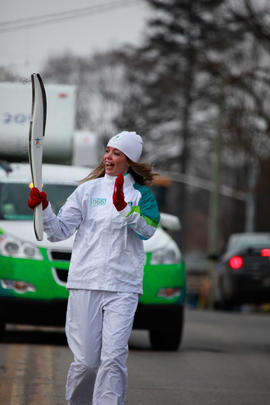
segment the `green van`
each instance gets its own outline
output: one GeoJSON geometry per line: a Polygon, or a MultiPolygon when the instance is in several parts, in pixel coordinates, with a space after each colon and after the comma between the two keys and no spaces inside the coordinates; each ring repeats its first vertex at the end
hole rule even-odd
{"type": "MultiPolygon", "coordinates": [[[[73,238],[55,243],[51,243],[45,239],[40,242],[36,240],[33,228],[33,212],[28,208],[27,203],[31,178],[29,165],[24,163],[17,163],[5,164],[0,162],[0,335],[3,336],[6,324],[23,324],[57,326],[63,326],[65,322],[65,316],[68,293],[66,285],[72,246],[73,238]]],[[[184,309],[186,289],[186,278],[185,263],[177,244],[164,229],[178,229],[180,225],[177,217],[162,213],[160,225],[152,239],[144,241],[145,255],[145,267],[143,285],[143,294],[140,298],[134,322],[134,329],[148,329],[152,348],[156,350],[178,350],[181,341],[184,319],[184,309]]],[[[89,169],[72,166],[53,165],[45,164],[43,168],[43,189],[48,193],[53,209],[57,212],[78,184],[77,182],[89,173],[89,169]]]]}

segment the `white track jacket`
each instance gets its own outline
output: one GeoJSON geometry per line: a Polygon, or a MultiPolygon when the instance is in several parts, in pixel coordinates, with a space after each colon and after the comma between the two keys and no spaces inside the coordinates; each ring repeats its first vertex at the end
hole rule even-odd
{"type": "Polygon", "coordinates": [[[144,264],[144,256],[143,239],[148,239],[153,235],[158,225],[160,217],[156,201],[150,189],[135,182],[130,174],[124,175],[124,194],[127,205],[122,211],[118,212],[113,204],[112,198],[116,177],[106,175],[103,177],[88,181],[78,186],[68,199],[57,216],[53,213],[50,203],[43,213],[44,227],[48,240],[54,242],[66,239],[76,232],[72,253],[67,285],[68,289],[84,289],[142,293],[142,284],[144,264]]]}

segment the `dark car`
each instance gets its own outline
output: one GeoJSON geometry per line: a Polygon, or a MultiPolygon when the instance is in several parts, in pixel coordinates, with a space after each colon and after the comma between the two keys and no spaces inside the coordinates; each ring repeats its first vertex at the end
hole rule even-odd
{"type": "Polygon", "coordinates": [[[231,310],[235,305],[250,304],[262,304],[270,301],[270,233],[244,233],[240,234],[233,234],[229,239],[225,251],[217,260],[216,268],[213,276],[214,284],[214,304],[216,308],[231,310]]]}

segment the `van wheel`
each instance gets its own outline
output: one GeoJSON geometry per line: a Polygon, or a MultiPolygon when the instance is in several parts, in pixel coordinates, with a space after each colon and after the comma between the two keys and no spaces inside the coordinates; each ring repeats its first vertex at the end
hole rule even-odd
{"type": "Polygon", "coordinates": [[[155,350],[175,351],[179,348],[181,341],[181,333],[177,330],[173,332],[157,331],[149,330],[150,336],[150,340],[152,349],[155,350]]]}
{"type": "Polygon", "coordinates": [[[232,311],[234,306],[233,305],[232,301],[226,300],[224,298],[221,302],[220,307],[221,310],[230,312],[231,311],[232,311]]]}
{"type": "Polygon", "coordinates": [[[5,330],[5,324],[1,323],[0,324],[0,339],[1,341],[4,336],[5,330]]]}
{"type": "Polygon", "coordinates": [[[151,346],[153,350],[157,350],[176,351],[180,346],[182,338],[183,327],[184,321],[184,311],[182,306],[179,316],[178,324],[175,329],[167,330],[149,330],[149,334],[151,346]]]}

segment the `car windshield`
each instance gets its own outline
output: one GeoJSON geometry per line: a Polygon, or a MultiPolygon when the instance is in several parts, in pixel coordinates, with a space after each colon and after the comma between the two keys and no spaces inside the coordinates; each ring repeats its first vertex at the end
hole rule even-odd
{"type": "MultiPolygon", "coordinates": [[[[25,183],[2,183],[0,186],[0,219],[5,220],[33,220],[33,211],[28,207],[27,202],[29,194],[29,185],[25,183]]],[[[57,184],[48,184],[44,186],[43,191],[46,191],[54,212],[57,214],[59,210],[65,202],[68,196],[73,192],[76,187],[75,185],[57,184]]]]}

